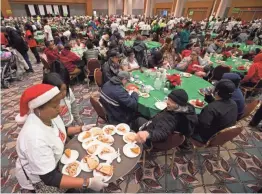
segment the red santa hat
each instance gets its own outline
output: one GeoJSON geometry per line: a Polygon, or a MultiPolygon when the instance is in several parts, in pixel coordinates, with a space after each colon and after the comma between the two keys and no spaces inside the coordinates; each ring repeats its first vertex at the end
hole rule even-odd
{"type": "Polygon", "coordinates": [[[49,101],[61,92],[60,91],[58,88],[51,85],[45,84],[38,84],[26,89],[22,95],[20,99],[20,112],[16,117],[15,119],[18,124],[22,124],[26,121],[29,111],[33,110],[43,105],[49,101]]]}

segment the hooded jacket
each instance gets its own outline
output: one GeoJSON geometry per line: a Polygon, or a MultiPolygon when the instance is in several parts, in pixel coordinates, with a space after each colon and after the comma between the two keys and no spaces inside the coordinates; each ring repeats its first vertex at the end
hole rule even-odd
{"type": "Polygon", "coordinates": [[[198,123],[198,119],[197,116],[195,112],[195,108],[192,105],[188,104],[188,108],[186,112],[183,112],[169,111],[166,109],[160,113],[155,116],[152,120],[147,123],[146,127],[144,127],[144,130],[148,131],[150,135],[150,140],[154,142],[158,142],[165,141],[168,137],[171,134],[175,131],[179,132],[188,137],[192,135],[194,131],[195,125],[196,127],[198,123]]]}
{"type": "Polygon", "coordinates": [[[103,78],[103,83],[105,83],[109,81],[112,77],[117,75],[119,71],[120,67],[120,65],[119,64],[115,64],[111,59],[110,57],[109,60],[102,66],[103,78]]]}
{"type": "Polygon", "coordinates": [[[146,50],[147,50],[146,46],[144,42],[139,40],[135,40],[133,46],[134,53],[139,65],[142,66],[147,67],[147,61],[146,50]]]}
{"type": "Polygon", "coordinates": [[[239,87],[239,86],[241,79],[239,75],[235,73],[225,73],[224,75],[223,73],[222,79],[228,79],[230,80],[235,84],[236,88],[232,95],[232,97],[231,99],[235,101],[237,105],[238,109],[238,117],[239,119],[244,112],[245,102],[244,97],[239,87]]]}
{"type": "Polygon", "coordinates": [[[100,100],[101,103],[104,107],[107,113],[109,122],[112,124],[126,123],[130,123],[137,110],[138,104],[138,94],[134,91],[131,95],[125,90],[121,81],[118,77],[114,76],[109,81],[104,84],[101,91],[100,100]]]}

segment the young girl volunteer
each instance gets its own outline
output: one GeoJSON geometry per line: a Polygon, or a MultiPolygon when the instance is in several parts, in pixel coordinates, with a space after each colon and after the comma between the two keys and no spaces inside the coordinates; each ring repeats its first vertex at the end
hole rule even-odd
{"type": "Polygon", "coordinates": [[[63,174],[57,169],[57,165],[64,151],[64,146],[67,136],[81,132],[81,131],[90,129],[90,125],[82,127],[70,127],[66,129],[62,120],[59,115],[60,110],[59,106],[61,98],[60,90],[56,87],[45,84],[38,84],[26,89],[22,95],[20,101],[20,113],[16,117],[16,121],[20,124],[24,123],[24,124],[18,137],[16,149],[18,156],[16,164],[16,176],[23,192],[65,192],[66,189],[71,188],[89,188],[98,191],[107,186],[108,184],[104,183],[102,177],[96,177],[88,179],[78,178],[74,178],[63,174]]]}

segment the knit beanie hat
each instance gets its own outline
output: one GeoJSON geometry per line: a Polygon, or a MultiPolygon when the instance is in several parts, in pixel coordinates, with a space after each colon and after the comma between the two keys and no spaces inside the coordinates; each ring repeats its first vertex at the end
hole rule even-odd
{"type": "Polygon", "coordinates": [[[180,89],[175,89],[177,90],[173,90],[168,96],[170,98],[176,103],[181,106],[186,106],[186,105],[188,101],[188,96],[186,92],[184,91],[186,90],[180,89]]]}
{"type": "Polygon", "coordinates": [[[29,111],[33,110],[43,105],[49,101],[61,92],[60,91],[58,88],[51,85],[45,84],[38,84],[26,89],[23,93],[20,99],[20,112],[15,118],[15,119],[18,124],[22,124],[26,121],[29,111]]]}

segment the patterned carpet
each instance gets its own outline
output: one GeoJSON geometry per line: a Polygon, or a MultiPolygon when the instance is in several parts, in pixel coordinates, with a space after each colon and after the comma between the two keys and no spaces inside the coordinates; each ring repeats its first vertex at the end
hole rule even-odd
{"type": "MultiPolygon", "coordinates": [[[[173,168],[170,167],[171,161],[171,152],[167,158],[167,166],[165,166],[165,158],[161,153],[157,155],[151,155],[151,160],[146,162],[144,172],[140,162],[136,167],[129,175],[118,180],[116,184],[111,184],[106,192],[149,192],[153,193],[158,192],[181,192],[196,193],[201,192],[214,193],[257,192],[260,188],[262,184],[262,133],[254,128],[246,127],[242,134],[230,142],[224,145],[220,152],[220,158],[216,158],[213,154],[216,153],[216,148],[210,149],[199,150],[194,158],[192,152],[186,153],[177,151],[175,155],[173,168]]],[[[8,193],[19,192],[19,186],[15,177],[15,163],[17,156],[15,149],[16,143],[16,139],[21,128],[15,122],[14,117],[19,113],[19,98],[24,89],[31,85],[40,83],[42,79],[42,65],[34,67],[36,73],[26,75],[24,81],[16,82],[12,83],[10,89],[1,90],[2,102],[1,106],[2,110],[1,125],[1,192],[8,193]]],[[[90,104],[89,99],[91,93],[98,89],[93,85],[89,88],[85,85],[75,85],[73,90],[80,108],[80,112],[85,123],[95,123],[96,118],[96,114],[90,104]]]]}

